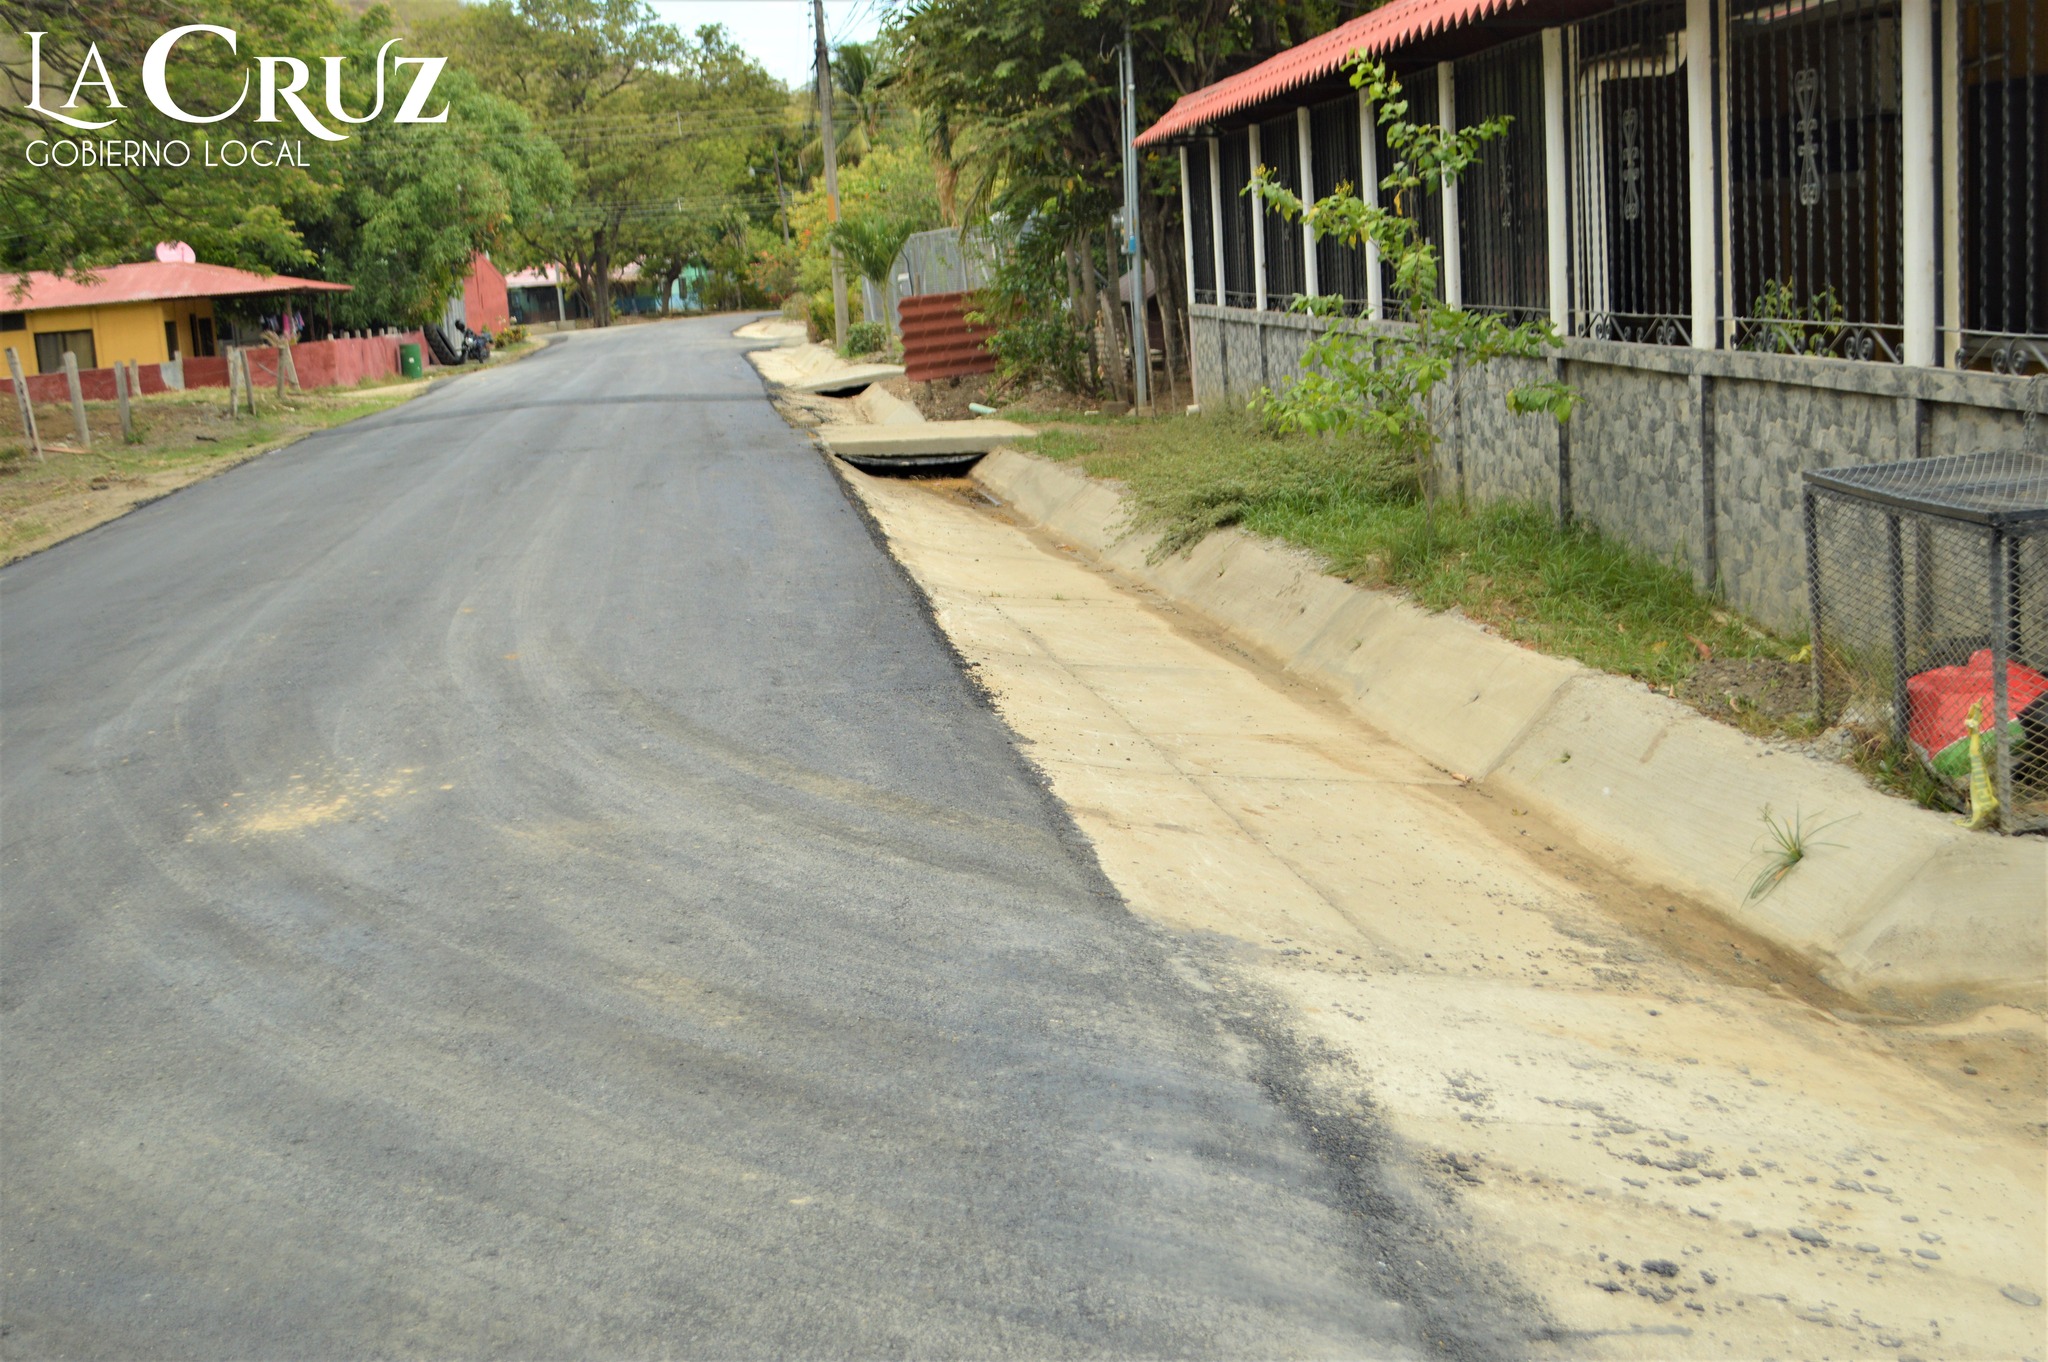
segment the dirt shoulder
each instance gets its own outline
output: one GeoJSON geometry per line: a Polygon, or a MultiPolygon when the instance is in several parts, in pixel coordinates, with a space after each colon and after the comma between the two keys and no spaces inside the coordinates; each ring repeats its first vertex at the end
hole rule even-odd
{"type": "Polygon", "coordinates": [[[2037,1014],[1999,1005],[1942,1025],[1888,1024],[1858,1015],[1799,965],[1688,900],[1629,879],[1550,824],[1419,758],[1309,683],[1276,670],[1140,584],[1014,518],[974,484],[921,484],[844,472],[932,601],[937,618],[1086,834],[1131,909],[1208,952],[1212,985],[1253,1013],[1270,1002],[1319,1063],[1320,1123],[1366,1113],[1390,1123],[1460,1253],[1500,1263],[1542,1306],[1528,1324],[1528,1353],[1559,1356],[2004,1358],[2042,1355],[2048,1031],[2037,1014]]]}
{"type": "Polygon", "coordinates": [[[41,460],[28,449],[14,398],[0,398],[0,566],[36,553],[166,495],[309,435],[406,402],[438,383],[516,361],[544,348],[547,342],[528,342],[499,351],[486,366],[431,370],[424,380],[395,380],[277,395],[267,390],[256,394],[256,414],[229,415],[225,388],[154,393],[131,403],[136,439],[125,443],[114,402],[85,403],[92,449],[79,449],[69,403],[36,403],[35,414],[45,451],[41,460]]]}

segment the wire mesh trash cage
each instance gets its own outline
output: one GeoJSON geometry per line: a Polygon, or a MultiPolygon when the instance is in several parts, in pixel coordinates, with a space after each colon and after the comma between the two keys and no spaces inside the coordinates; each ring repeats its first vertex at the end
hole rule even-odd
{"type": "Polygon", "coordinates": [[[2048,454],[1998,451],[1804,473],[1804,519],[1814,684],[1819,721],[1846,728],[1859,741],[1913,754],[1953,806],[1973,812],[1972,822],[2010,832],[2048,829],[2048,454]]]}

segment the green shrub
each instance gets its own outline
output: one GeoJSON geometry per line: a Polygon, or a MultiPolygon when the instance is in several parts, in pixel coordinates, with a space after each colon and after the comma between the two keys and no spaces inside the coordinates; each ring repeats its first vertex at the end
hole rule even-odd
{"type": "Polygon", "coordinates": [[[880,321],[860,321],[849,325],[847,341],[843,354],[850,357],[874,354],[887,348],[889,341],[888,328],[880,321]]]}
{"type": "MultiPolygon", "coordinates": [[[[831,289],[827,287],[808,294],[808,316],[811,338],[816,341],[829,344],[834,338],[834,309],[831,289]]],[[[862,320],[861,302],[857,290],[850,290],[848,302],[849,331],[862,320]]]]}

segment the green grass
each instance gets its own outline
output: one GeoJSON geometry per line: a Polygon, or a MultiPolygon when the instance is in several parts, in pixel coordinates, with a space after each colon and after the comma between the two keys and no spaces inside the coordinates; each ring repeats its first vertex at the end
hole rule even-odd
{"type": "Polygon", "coordinates": [[[1754,625],[1695,588],[1689,570],[1665,563],[1590,529],[1560,527],[1546,507],[1512,504],[1469,506],[1441,498],[1430,526],[1410,466],[1364,440],[1273,436],[1242,413],[1171,417],[1046,430],[1025,446],[1050,459],[1078,462],[1091,475],[1121,480],[1129,490],[1136,530],[1162,532],[1159,553],[1183,552],[1215,529],[1233,525],[1314,551],[1339,575],[1366,585],[1397,588],[1431,610],[1455,609],[1532,648],[1663,686],[1676,685],[1699,664],[1701,644],[1716,657],[1790,656],[1798,644],[1754,625]]]}

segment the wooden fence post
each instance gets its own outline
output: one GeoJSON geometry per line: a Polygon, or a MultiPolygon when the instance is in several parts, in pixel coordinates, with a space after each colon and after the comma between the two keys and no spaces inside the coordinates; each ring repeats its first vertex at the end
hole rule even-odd
{"type": "Polygon", "coordinates": [[[135,436],[130,402],[129,371],[124,362],[113,365],[117,407],[123,443],[135,443],[135,436]]]}
{"type": "Polygon", "coordinates": [[[36,423],[33,406],[26,379],[17,351],[12,347],[7,347],[6,352],[10,374],[23,425],[24,435],[40,462],[46,462],[36,423]]]}
{"type": "Polygon", "coordinates": [[[63,363],[78,442],[82,450],[91,451],[91,434],[86,416],[81,383],[75,353],[66,350],[63,354],[63,363]]]}
{"type": "Polygon", "coordinates": [[[300,393],[304,392],[296,367],[292,352],[292,347],[287,346],[279,349],[279,395],[283,395],[286,376],[288,375],[291,388],[300,393]]]}

